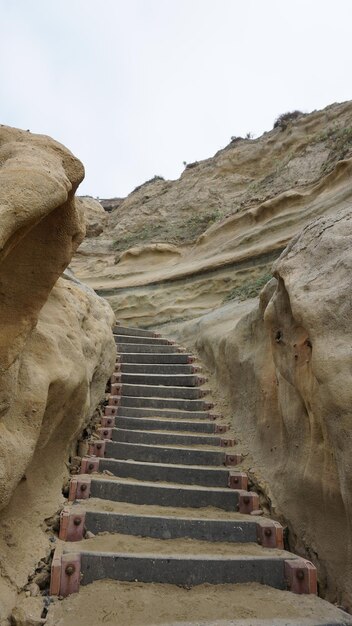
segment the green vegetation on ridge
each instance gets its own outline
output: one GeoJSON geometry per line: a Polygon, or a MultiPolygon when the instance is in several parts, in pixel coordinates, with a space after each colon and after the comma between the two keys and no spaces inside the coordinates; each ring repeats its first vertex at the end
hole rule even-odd
{"type": "Polygon", "coordinates": [[[154,223],[147,224],[140,229],[121,236],[118,240],[114,241],[113,246],[116,251],[121,252],[135,246],[139,246],[148,243],[189,244],[193,242],[210,226],[215,222],[222,217],[221,212],[215,209],[202,214],[195,214],[181,222],[168,222],[165,220],[154,223]]]}
{"type": "Polygon", "coordinates": [[[242,301],[247,299],[256,297],[268,281],[271,280],[272,276],[269,272],[252,281],[241,285],[236,287],[229,292],[224,298],[224,302],[235,299],[242,301]]]}

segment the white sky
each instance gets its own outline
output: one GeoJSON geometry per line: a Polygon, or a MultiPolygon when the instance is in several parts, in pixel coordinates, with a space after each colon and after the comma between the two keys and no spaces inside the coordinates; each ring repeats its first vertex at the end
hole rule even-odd
{"type": "Polygon", "coordinates": [[[183,169],[183,161],[191,162],[211,156],[230,141],[231,136],[252,132],[257,136],[271,128],[276,117],[287,110],[300,109],[306,112],[352,98],[351,68],[352,64],[352,0],[0,0],[0,123],[50,135],[64,144],[82,160],[86,168],[86,178],[78,192],[101,197],[125,196],[136,186],[155,175],[176,179],[183,169]]]}

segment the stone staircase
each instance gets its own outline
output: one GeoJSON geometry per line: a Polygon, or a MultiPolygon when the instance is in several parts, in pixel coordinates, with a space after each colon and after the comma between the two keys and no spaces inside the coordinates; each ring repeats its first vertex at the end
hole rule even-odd
{"type": "Polygon", "coordinates": [[[50,595],[66,596],[78,591],[80,586],[102,579],[174,584],[188,588],[205,583],[260,583],[277,589],[313,595],[317,590],[317,572],[310,562],[284,550],[283,529],[279,523],[262,515],[258,494],[248,487],[248,477],[241,467],[242,456],[237,449],[235,438],[221,416],[214,413],[204,378],[193,357],[173,343],[149,331],[117,326],[115,332],[117,359],[105,412],[94,438],[89,441],[88,455],[82,459],[80,474],[71,478],[68,502],[61,513],[59,538],[53,559],[50,595]]]}

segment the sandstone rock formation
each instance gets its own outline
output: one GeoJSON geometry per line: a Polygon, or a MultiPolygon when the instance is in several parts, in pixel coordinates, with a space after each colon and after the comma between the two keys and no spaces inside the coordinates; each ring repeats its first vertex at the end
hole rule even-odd
{"type": "Polygon", "coordinates": [[[243,447],[248,447],[247,465],[266,498],[268,508],[289,525],[291,546],[318,564],[322,592],[327,598],[352,608],[351,501],[349,445],[351,426],[349,377],[351,324],[350,284],[351,258],[348,251],[351,233],[350,215],[352,204],[352,101],[297,117],[284,128],[276,128],[256,140],[236,139],[212,158],[188,166],[178,181],[151,180],[117,203],[106,201],[111,210],[103,232],[79,249],[71,265],[78,275],[107,298],[121,320],[128,324],[162,328],[165,333],[196,346],[215,376],[219,393],[223,395],[243,447]],[[274,272],[275,278],[268,282],[259,299],[252,299],[274,272]]]}
{"type": "Polygon", "coordinates": [[[86,225],[86,236],[87,238],[99,236],[104,230],[107,220],[108,216],[104,209],[98,200],[87,196],[83,196],[76,199],[76,203],[79,203],[82,208],[84,212],[85,219],[86,225]]]}
{"type": "Polygon", "coordinates": [[[72,267],[79,277],[106,296],[122,321],[144,326],[153,325],[156,315],[161,322],[189,318],[205,313],[218,306],[236,290],[254,285],[271,271],[272,262],[277,258],[293,236],[312,220],[319,216],[333,214],[351,200],[352,103],[348,102],[298,117],[284,129],[276,128],[256,139],[236,139],[212,158],[189,165],[177,181],[166,181],[157,177],[136,189],[124,201],[103,201],[111,210],[102,234],[85,241],[75,256],[72,267]],[[173,245],[172,254],[168,248],[155,250],[155,244],[173,245]]]}
{"type": "Polygon", "coordinates": [[[351,534],[352,500],[351,469],[352,389],[350,384],[352,323],[351,304],[352,270],[352,205],[332,216],[320,218],[309,225],[288,246],[275,264],[273,270],[275,276],[262,291],[260,299],[239,303],[233,302],[201,318],[170,328],[169,333],[196,347],[214,374],[219,388],[229,402],[234,425],[249,453],[247,463],[267,498],[271,511],[289,525],[291,548],[315,562],[319,569],[320,589],[325,597],[352,611],[352,545],[351,534]]]}
{"type": "Polygon", "coordinates": [[[0,336],[0,405],[1,409],[0,432],[0,624],[14,603],[17,592],[27,581],[27,577],[48,548],[44,519],[53,515],[62,500],[62,483],[67,471],[66,463],[76,439],[104,394],[106,381],[114,367],[115,347],[111,330],[114,317],[108,304],[70,278],[60,278],[85,233],[84,213],[73,196],[84,174],[83,166],[66,148],[47,137],[0,126],[0,289],[1,293],[0,310],[1,331],[0,336]]]}

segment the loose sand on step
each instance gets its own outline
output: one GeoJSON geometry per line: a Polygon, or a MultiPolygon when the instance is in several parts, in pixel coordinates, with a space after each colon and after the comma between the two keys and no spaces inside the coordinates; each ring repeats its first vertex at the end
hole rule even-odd
{"type": "MultiPolygon", "coordinates": [[[[46,626],[97,626],[101,625],[128,626],[148,626],[192,624],[192,626],[213,625],[219,626],[235,620],[244,620],[245,626],[263,624],[263,620],[269,620],[267,624],[274,624],[273,620],[281,618],[285,620],[282,624],[309,624],[309,618],[315,623],[332,622],[339,612],[331,605],[313,596],[300,596],[289,592],[281,591],[257,584],[236,585],[200,585],[189,590],[171,585],[119,582],[107,580],[97,582],[81,588],[80,592],[69,597],[62,601],[56,600],[50,609],[46,626]]],[[[350,619],[341,612],[341,618],[350,619]]]]}

